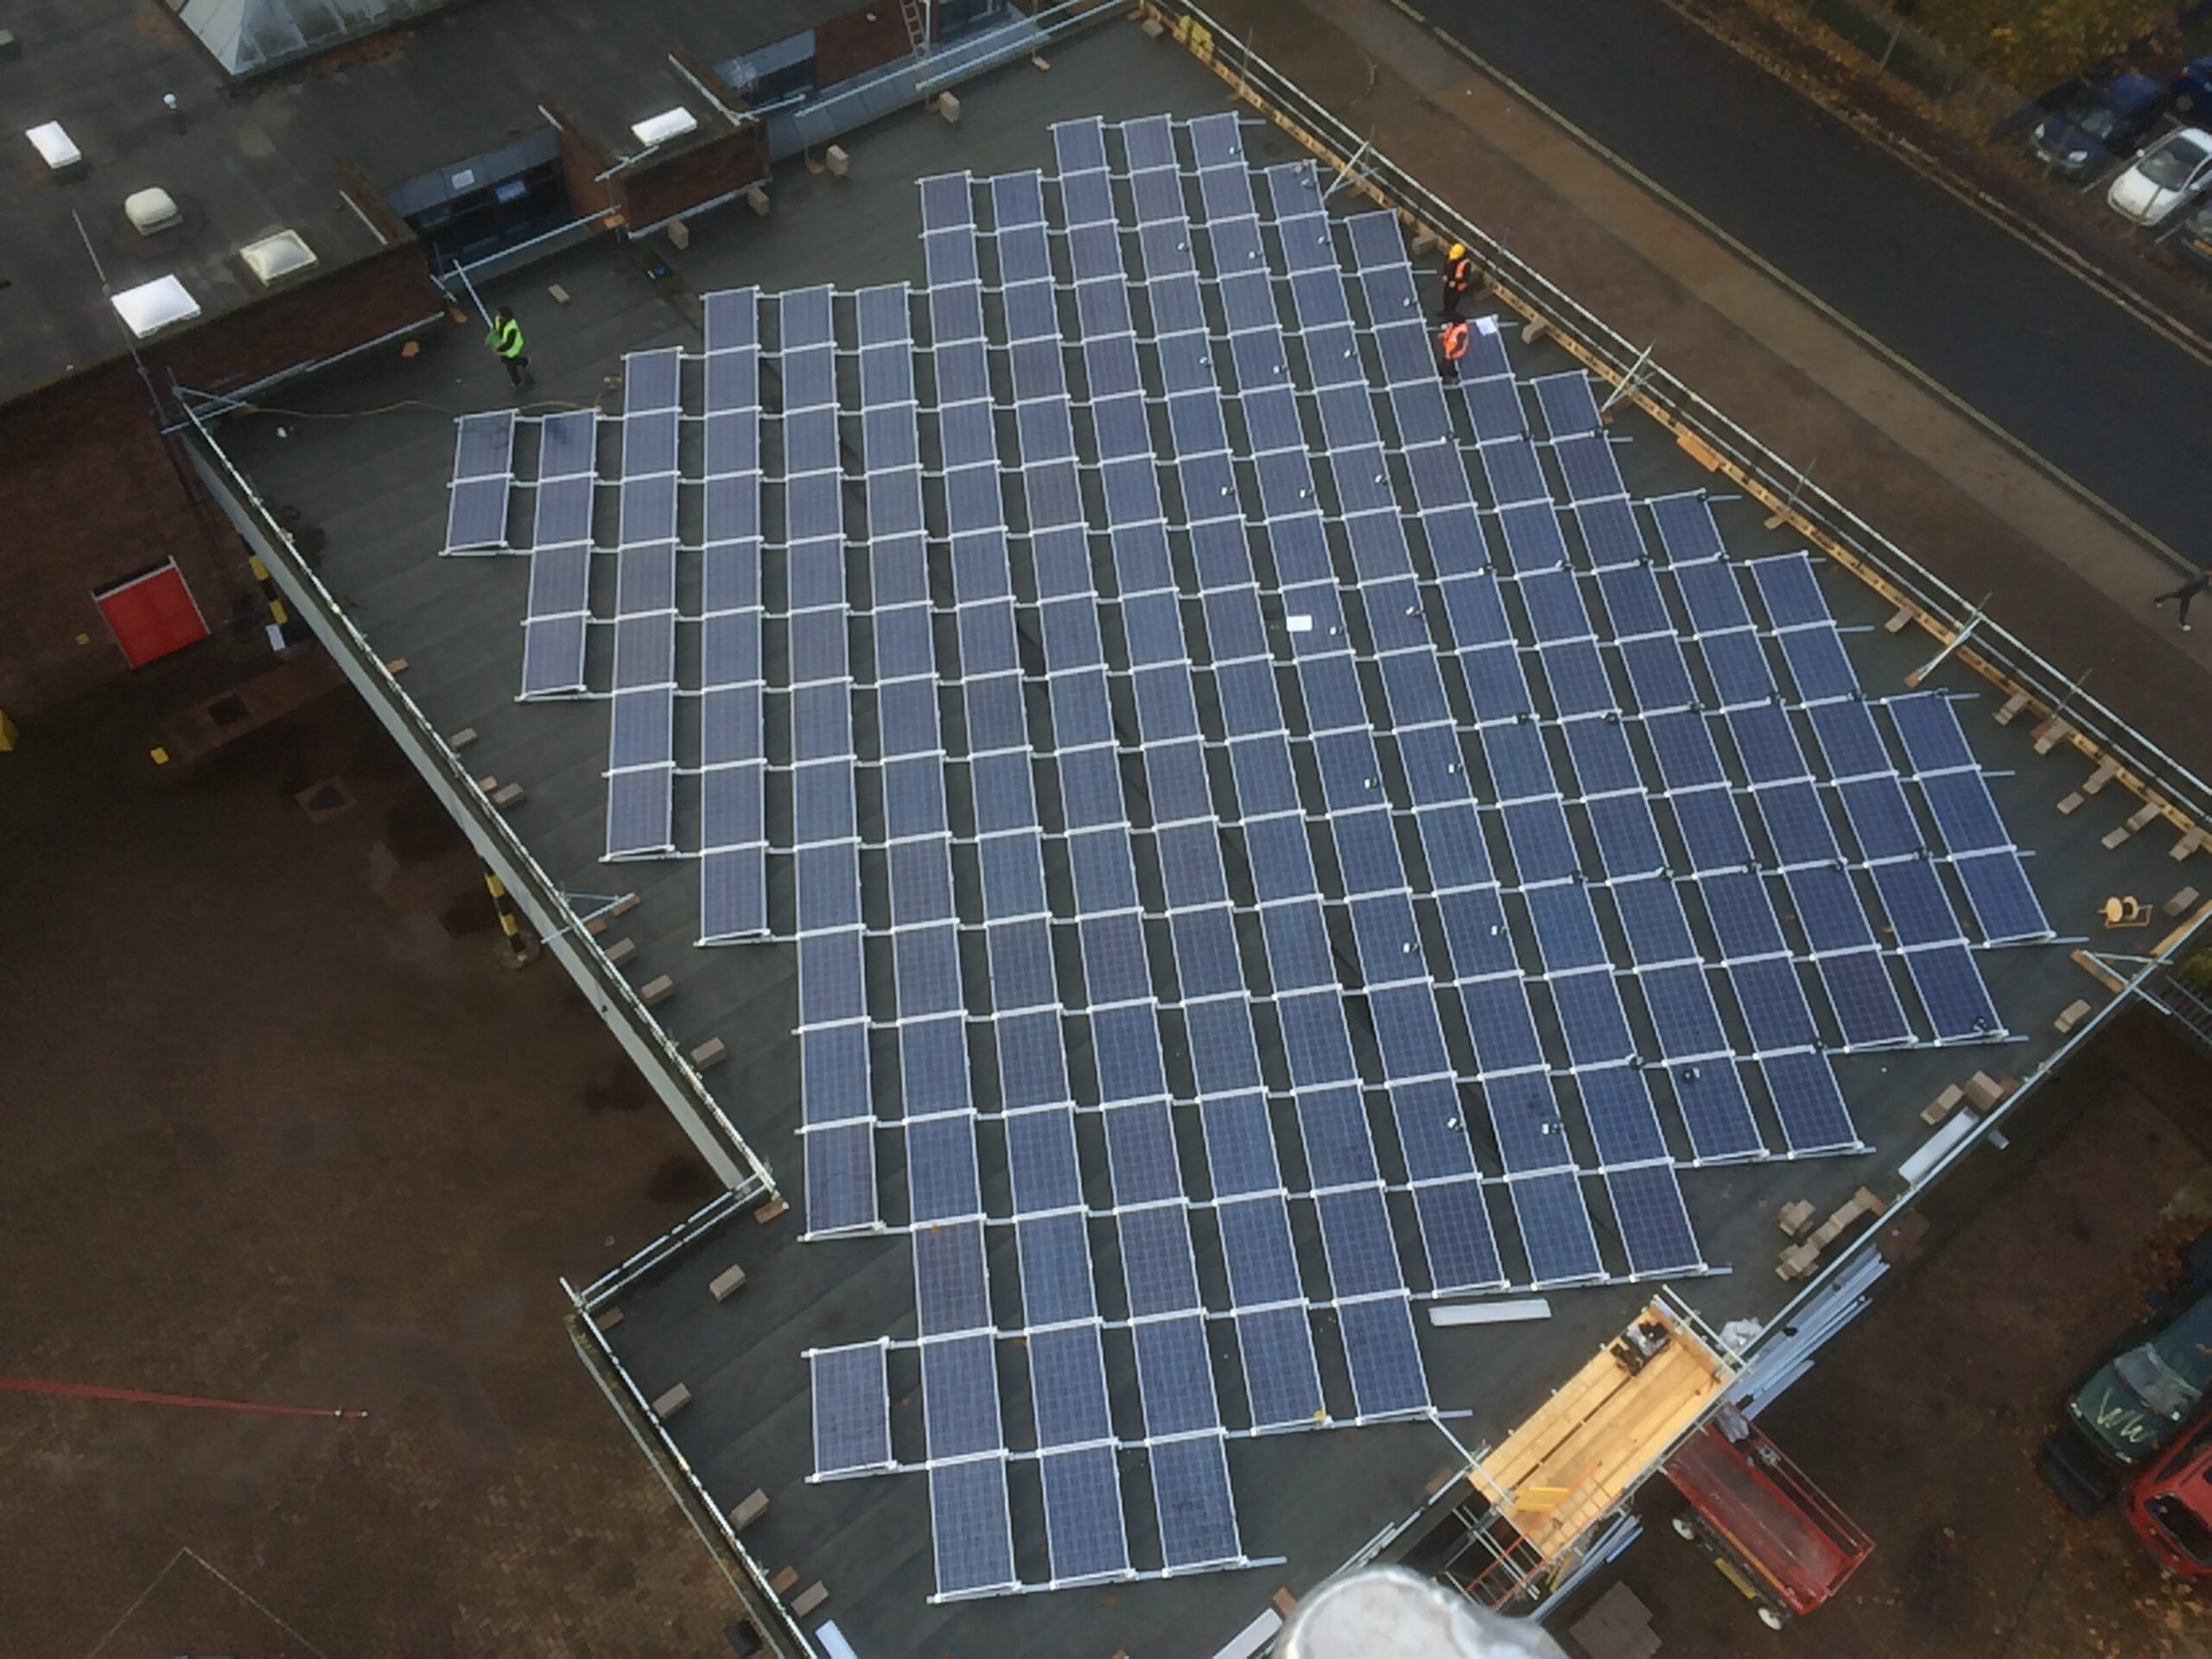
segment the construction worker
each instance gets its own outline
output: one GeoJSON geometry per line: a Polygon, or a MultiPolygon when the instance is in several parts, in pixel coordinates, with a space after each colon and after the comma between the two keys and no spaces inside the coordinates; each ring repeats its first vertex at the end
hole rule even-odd
{"type": "Polygon", "coordinates": [[[1448,251],[1443,278],[1440,321],[1448,321],[1458,317],[1460,304],[1472,286],[1474,276],[1473,263],[1464,244],[1453,243],[1448,251]]]}
{"type": "Polygon", "coordinates": [[[1457,385],[1460,373],[1459,365],[1468,353],[1470,331],[1468,322],[1455,318],[1444,325],[1440,336],[1440,373],[1446,385],[1457,385]]]}
{"type": "Polygon", "coordinates": [[[518,390],[527,385],[534,385],[534,379],[525,352],[524,338],[520,325],[507,305],[502,304],[498,309],[486,342],[503,362],[513,387],[518,390]]]}

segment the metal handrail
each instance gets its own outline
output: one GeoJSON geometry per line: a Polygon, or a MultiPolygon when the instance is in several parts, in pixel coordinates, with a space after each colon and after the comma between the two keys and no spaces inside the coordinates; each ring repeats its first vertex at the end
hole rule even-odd
{"type": "Polygon", "coordinates": [[[481,790],[298,550],[289,533],[213,434],[198,409],[188,401],[184,408],[191,426],[183,441],[218,502],[253,531],[287,585],[296,588],[302,612],[327,648],[351,664],[349,677],[378,700],[385,714],[400,722],[421,763],[437,769],[448,802],[467,816],[472,840],[498,851],[503,879],[543,938],[565,945],[563,958],[582,965],[608,1012],[658,1059],[691,1106],[712,1122],[728,1147],[745,1163],[761,1192],[779,1192],[772,1172],[723,1112],[702,1079],[587,931],[579,928],[563,893],[504,817],[492,808],[481,790]]]}
{"type": "Polygon", "coordinates": [[[1896,590],[1954,639],[1972,626],[1969,658],[1980,657],[2102,752],[2113,757],[2144,788],[2195,818],[2212,817],[2212,785],[2150,740],[2061,670],[1834,497],[1658,362],[1648,346],[1638,347],[1332,113],[1194,0],[1141,0],[1144,9],[1176,27],[1190,48],[1246,99],[1296,131],[1376,200],[1468,246],[1493,287],[1542,319],[1607,377],[1662,420],[1695,436],[1752,486],[1762,489],[1896,590]]]}

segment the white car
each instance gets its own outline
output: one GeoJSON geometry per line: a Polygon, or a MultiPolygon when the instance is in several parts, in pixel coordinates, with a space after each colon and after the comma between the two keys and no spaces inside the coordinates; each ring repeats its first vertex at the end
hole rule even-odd
{"type": "Polygon", "coordinates": [[[2160,225],[2212,181],[2212,134],[2196,128],[2180,128],[2145,149],[2114,179],[2107,194],[2107,205],[2124,217],[2145,226],[2160,225]]]}

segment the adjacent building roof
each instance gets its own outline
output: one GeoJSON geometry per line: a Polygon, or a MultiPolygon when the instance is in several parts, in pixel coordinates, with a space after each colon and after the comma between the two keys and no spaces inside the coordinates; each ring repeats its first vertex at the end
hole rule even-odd
{"type": "Polygon", "coordinates": [[[170,7],[228,75],[248,77],[439,10],[454,0],[169,0],[170,7]]]}

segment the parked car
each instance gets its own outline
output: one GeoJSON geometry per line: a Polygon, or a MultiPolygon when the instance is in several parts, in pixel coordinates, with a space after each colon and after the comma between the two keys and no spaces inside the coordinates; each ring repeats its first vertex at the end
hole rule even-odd
{"type": "Polygon", "coordinates": [[[2126,218],[2149,227],[2161,225],[2212,181],[2212,134],[2196,128],[2181,128],[2167,134],[2144,150],[2113,180],[2107,193],[2107,204],[2126,218]]]}
{"type": "Polygon", "coordinates": [[[2171,91],[2177,111],[2185,118],[2212,112],[2212,56],[2196,58],[2187,65],[2171,84],[2171,91]]]}
{"type": "Polygon", "coordinates": [[[2123,1350],[2090,1376],[2066,1402],[2067,1416],[2076,1431],[2110,1464],[2124,1469],[2135,1469],[2171,1440],[2203,1402],[2212,1382],[2212,1294],[2202,1296],[2149,1338],[2123,1350]]]}
{"type": "MultiPolygon", "coordinates": [[[[2133,151],[2159,119],[2167,94],[2156,82],[2141,74],[2126,73],[2103,84],[2081,88],[2037,127],[2029,142],[2031,153],[2064,176],[2077,180],[2133,151]]],[[[2212,106],[2212,82],[2207,83],[2208,105],[2212,106]]]]}
{"type": "Polygon", "coordinates": [[[2173,239],[2180,252],[2203,269],[2212,271],[2212,201],[2192,209],[2183,221],[2173,239]]]}
{"type": "Polygon", "coordinates": [[[2124,1509],[2131,1527],[2159,1562],[2173,1573],[2190,1579],[2212,1578],[2212,1418],[2201,1418],[2190,1433],[2173,1444],[2139,1476],[2125,1494],[2124,1509]]]}

